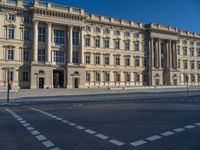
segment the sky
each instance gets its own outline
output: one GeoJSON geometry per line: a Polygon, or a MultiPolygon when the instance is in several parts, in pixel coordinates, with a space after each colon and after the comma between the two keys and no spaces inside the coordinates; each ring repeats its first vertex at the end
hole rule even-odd
{"type": "Polygon", "coordinates": [[[93,13],[98,15],[109,16],[122,19],[129,20],[137,22],[148,23],[152,22],[154,23],[158,23],[162,25],[168,25],[177,27],[179,29],[200,33],[200,0],[47,0],[50,2],[62,4],[69,6],[75,7],[82,8],[89,13],[93,13]]]}

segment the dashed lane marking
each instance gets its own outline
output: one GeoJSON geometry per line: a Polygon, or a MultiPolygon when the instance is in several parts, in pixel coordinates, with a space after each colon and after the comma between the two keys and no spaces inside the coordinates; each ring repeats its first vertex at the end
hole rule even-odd
{"type": "Polygon", "coordinates": [[[174,132],[168,131],[160,134],[164,136],[169,136],[173,134],[174,134],[174,132]]]}
{"type": "Polygon", "coordinates": [[[22,124],[21,125],[25,127],[33,136],[35,136],[36,139],[41,142],[44,146],[50,150],[62,150],[58,147],[56,147],[54,143],[53,143],[49,140],[37,130],[33,127],[26,121],[21,117],[18,115],[13,111],[11,109],[5,108],[5,110],[11,114],[17,121],[20,121],[18,122],[22,124]]]}
{"type": "Polygon", "coordinates": [[[154,141],[162,138],[162,137],[158,135],[156,135],[146,138],[148,141],[154,141]]]}
{"type": "Polygon", "coordinates": [[[109,137],[99,133],[95,135],[97,137],[103,140],[105,140],[109,138],[109,137]]]}
{"type": "Polygon", "coordinates": [[[115,145],[120,146],[124,145],[125,143],[122,142],[114,139],[110,139],[112,140],[109,140],[109,142],[115,145]]]}
{"type": "Polygon", "coordinates": [[[95,134],[96,132],[92,130],[88,129],[84,130],[85,132],[91,134],[95,134]]]}
{"type": "Polygon", "coordinates": [[[192,125],[187,125],[183,127],[186,127],[184,128],[191,129],[196,127],[192,125]]]}
{"type": "Polygon", "coordinates": [[[180,133],[178,132],[182,132],[186,130],[187,129],[181,128],[177,128],[172,131],[174,131],[180,133]]]}
{"type": "Polygon", "coordinates": [[[148,142],[145,141],[143,140],[139,140],[131,143],[129,144],[135,147],[142,145],[148,142]]]}

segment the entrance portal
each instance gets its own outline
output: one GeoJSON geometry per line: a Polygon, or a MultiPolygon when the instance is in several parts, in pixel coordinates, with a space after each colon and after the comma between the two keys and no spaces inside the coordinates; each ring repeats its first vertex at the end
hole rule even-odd
{"type": "Polygon", "coordinates": [[[74,88],[79,88],[79,78],[74,78],[74,88]]]}
{"type": "Polygon", "coordinates": [[[39,89],[43,89],[44,87],[44,78],[41,78],[40,76],[39,81],[39,89]]]}
{"type": "Polygon", "coordinates": [[[53,73],[53,84],[54,88],[63,88],[64,86],[64,71],[62,70],[54,70],[53,73]]]}

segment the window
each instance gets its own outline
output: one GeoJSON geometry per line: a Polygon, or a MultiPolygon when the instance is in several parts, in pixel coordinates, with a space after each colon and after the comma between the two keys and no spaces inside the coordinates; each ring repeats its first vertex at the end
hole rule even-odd
{"type": "Polygon", "coordinates": [[[38,38],[39,42],[45,42],[46,40],[46,28],[44,27],[39,27],[38,31],[39,33],[38,34],[38,38]]]}
{"type": "Polygon", "coordinates": [[[8,20],[11,21],[15,21],[15,15],[11,14],[8,15],[8,20]]]}
{"type": "Polygon", "coordinates": [[[8,71],[8,75],[9,81],[13,81],[13,71],[8,71]]]}
{"type": "Polygon", "coordinates": [[[194,50],[192,48],[190,51],[190,55],[191,57],[194,56],[194,50]]]}
{"type": "Polygon", "coordinates": [[[23,71],[22,76],[22,81],[29,81],[29,73],[27,71],[23,71]]]}
{"type": "Polygon", "coordinates": [[[178,68],[180,68],[180,60],[178,60],[178,68]]]}
{"type": "Polygon", "coordinates": [[[138,67],[140,66],[139,58],[136,58],[135,61],[135,66],[138,67]]]}
{"type": "Polygon", "coordinates": [[[126,37],[130,37],[130,33],[127,31],[126,30],[125,35],[126,37]]]}
{"type": "Polygon", "coordinates": [[[7,60],[14,60],[14,51],[12,50],[7,50],[7,60]]]}
{"type": "Polygon", "coordinates": [[[90,64],[90,55],[86,55],[85,60],[86,64],[90,64]]]}
{"type": "Polygon", "coordinates": [[[25,41],[29,41],[30,33],[30,32],[25,30],[24,33],[24,39],[25,41]]]}
{"type": "Polygon", "coordinates": [[[79,52],[77,51],[73,51],[73,60],[72,58],[73,63],[78,63],[79,61],[79,52]]]}
{"type": "Polygon", "coordinates": [[[115,80],[116,82],[120,82],[120,73],[116,72],[115,75],[115,80]]]}
{"type": "Polygon", "coordinates": [[[135,80],[136,82],[140,82],[140,75],[137,73],[135,73],[135,80]]]}
{"type": "Polygon", "coordinates": [[[38,62],[40,62],[44,63],[46,59],[45,58],[45,49],[38,49],[38,62]]]}
{"type": "Polygon", "coordinates": [[[85,40],[85,44],[86,46],[90,46],[90,38],[88,36],[85,40]]]}
{"type": "Polygon", "coordinates": [[[73,45],[79,45],[79,32],[75,31],[73,31],[73,45]]]}
{"type": "Polygon", "coordinates": [[[104,59],[104,63],[105,65],[109,65],[110,60],[109,57],[110,56],[105,56],[104,59]]]}
{"type": "Polygon", "coordinates": [[[116,57],[115,60],[115,65],[119,66],[120,64],[120,57],[116,57]]]}
{"type": "Polygon", "coordinates": [[[115,49],[120,49],[120,42],[119,41],[115,41],[115,49]]]}
{"type": "Polygon", "coordinates": [[[54,62],[59,64],[63,64],[65,62],[64,55],[64,51],[55,51],[53,52],[54,56],[53,54],[54,58],[54,62]]]}
{"type": "Polygon", "coordinates": [[[195,75],[193,74],[191,74],[191,82],[195,82],[195,75]]]}
{"type": "Polygon", "coordinates": [[[184,62],[183,60],[184,65],[184,69],[187,69],[188,68],[188,64],[186,59],[184,62]]]}
{"type": "Polygon", "coordinates": [[[125,58],[125,66],[130,66],[130,58],[125,58]]]}
{"type": "Polygon", "coordinates": [[[197,56],[200,57],[200,50],[197,51],[197,56]]]}
{"type": "Polygon", "coordinates": [[[105,39],[104,42],[104,48],[109,48],[109,39],[105,39]]]}
{"type": "Polygon", "coordinates": [[[115,35],[120,36],[120,32],[121,31],[117,30],[115,31],[115,35]]]}
{"type": "Polygon", "coordinates": [[[139,33],[134,33],[134,37],[137,38],[139,38],[139,33]]]}
{"type": "Polygon", "coordinates": [[[96,27],[95,30],[95,32],[100,33],[101,32],[101,28],[100,27],[96,27]]]}
{"type": "Polygon", "coordinates": [[[130,82],[130,73],[126,72],[125,75],[125,80],[126,82],[130,82]]]}
{"type": "Polygon", "coordinates": [[[8,33],[8,38],[10,39],[14,39],[14,28],[9,28],[8,33]]]}
{"type": "Polygon", "coordinates": [[[23,60],[25,61],[29,61],[29,51],[23,51],[23,60]]]}
{"type": "Polygon", "coordinates": [[[139,43],[135,43],[134,46],[135,46],[134,50],[135,48],[135,51],[139,51],[139,43]]]}
{"type": "Polygon", "coordinates": [[[130,43],[129,42],[125,42],[125,50],[130,50],[130,43]]]}
{"type": "Polygon", "coordinates": [[[100,39],[95,39],[95,45],[96,47],[100,47],[100,39]]]}
{"type": "Polygon", "coordinates": [[[194,62],[195,61],[191,61],[190,63],[191,65],[191,69],[195,69],[194,62]]]}
{"type": "Polygon", "coordinates": [[[104,80],[105,82],[109,82],[110,80],[110,74],[107,72],[105,72],[104,75],[104,80]]]}
{"type": "Polygon", "coordinates": [[[96,72],[96,78],[95,76],[96,82],[100,82],[100,73],[96,72]]]}
{"type": "Polygon", "coordinates": [[[31,19],[32,18],[28,16],[24,16],[24,23],[30,23],[31,19]]]}
{"type": "Polygon", "coordinates": [[[100,63],[100,57],[101,56],[97,55],[95,57],[95,64],[99,65],[100,63]]]}
{"type": "Polygon", "coordinates": [[[186,56],[187,56],[187,48],[184,48],[183,51],[183,55],[186,56]]]}
{"type": "Polygon", "coordinates": [[[104,33],[109,34],[110,34],[110,29],[106,28],[104,29],[104,33]]]}
{"type": "Polygon", "coordinates": [[[54,30],[54,42],[55,44],[59,44],[63,45],[65,42],[65,31],[61,30],[54,30]]]}
{"type": "Polygon", "coordinates": [[[86,26],[86,31],[91,31],[91,27],[90,26],[86,26]]]}
{"type": "Polygon", "coordinates": [[[90,82],[91,78],[91,76],[89,72],[86,72],[86,82],[90,82]]]}

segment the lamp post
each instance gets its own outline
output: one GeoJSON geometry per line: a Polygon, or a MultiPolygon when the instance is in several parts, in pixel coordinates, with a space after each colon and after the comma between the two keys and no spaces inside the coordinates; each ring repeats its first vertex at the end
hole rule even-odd
{"type": "Polygon", "coordinates": [[[154,80],[155,84],[154,82],[155,86],[155,91],[156,89],[156,77],[158,76],[154,75],[154,80]]]}
{"type": "Polygon", "coordinates": [[[4,69],[7,73],[7,103],[10,103],[10,92],[11,88],[10,77],[9,73],[10,73],[11,68],[7,67],[8,68],[3,68],[3,71],[4,69]]]}
{"type": "Polygon", "coordinates": [[[189,78],[190,77],[186,76],[187,88],[186,86],[187,93],[187,97],[189,93],[189,86],[188,84],[189,80],[188,82],[189,78]]]}

